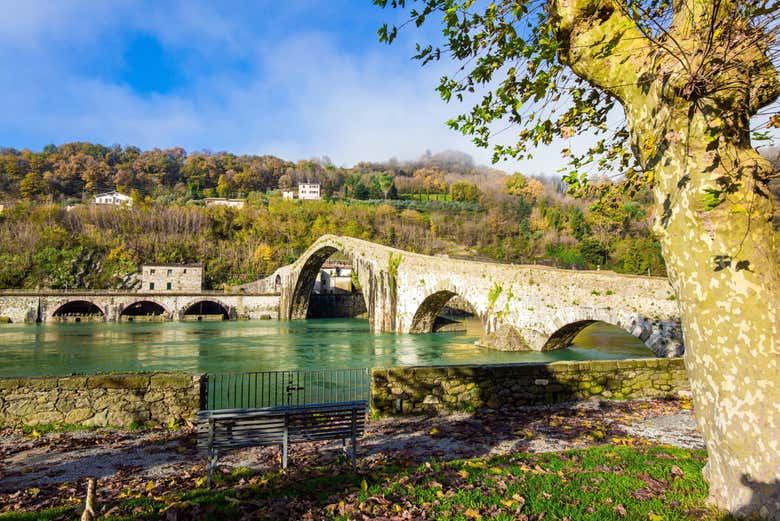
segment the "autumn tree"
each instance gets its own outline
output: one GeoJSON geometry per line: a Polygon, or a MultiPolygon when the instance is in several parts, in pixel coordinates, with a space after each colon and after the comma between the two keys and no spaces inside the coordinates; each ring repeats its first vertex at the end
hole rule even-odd
{"type": "Polygon", "coordinates": [[[379,183],[383,194],[383,198],[387,199],[391,192],[394,187],[394,180],[392,175],[384,173],[379,176],[379,183]]]}
{"type": "Polygon", "coordinates": [[[481,194],[479,187],[473,183],[465,181],[460,181],[451,184],[449,192],[452,200],[454,201],[477,202],[481,194]]]}
{"type": "MultiPolygon", "coordinates": [[[[419,44],[416,57],[425,64],[442,58],[455,60],[455,74],[443,77],[437,89],[445,101],[478,99],[474,108],[448,122],[452,128],[473,136],[476,144],[488,147],[499,130],[516,127],[514,144],[494,144],[494,157],[527,157],[535,145],[573,137],[577,132],[594,131],[599,139],[581,155],[565,150],[573,166],[566,180],[576,191],[597,171],[616,171],[624,176],[627,191],[643,184],[651,186],[655,202],[655,231],[660,240],[670,280],[679,301],[686,346],[685,358],[699,424],[710,456],[705,471],[713,503],[741,516],[755,513],[780,520],[780,379],[780,272],[771,221],[773,205],[766,187],[771,168],[751,145],[751,123],[780,93],[777,70],[774,65],[778,7],[763,0],[499,0],[487,4],[466,0],[374,0],[377,5],[409,8],[409,21],[419,26],[432,16],[443,23],[442,41],[419,44]],[[608,116],[622,111],[625,120],[615,128],[608,116]]],[[[385,26],[379,30],[380,39],[391,43],[399,28],[385,26]]]]}
{"type": "Polygon", "coordinates": [[[541,197],[544,193],[544,186],[539,180],[531,178],[527,178],[522,174],[517,172],[506,180],[505,187],[507,193],[517,196],[532,202],[541,197]]]}
{"type": "Polygon", "coordinates": [[[39,173],[30,171],[26,174],[24,178],[20,181],[19,190],[21,196],[26,199],[32,199],[40,195],[45,191],[47,184],[39,173]]]}

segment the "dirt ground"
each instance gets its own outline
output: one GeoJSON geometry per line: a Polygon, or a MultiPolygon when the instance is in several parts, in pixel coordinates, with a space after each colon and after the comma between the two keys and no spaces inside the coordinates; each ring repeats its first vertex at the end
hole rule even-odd
{"type": "MultiPolygon", "coordinates": [[[[516,452],[549,452],[607,443],[620,444],[658,444],[703,449],[688,398],[617,402],[595,400],[550,406],[427,417],[386,418],[368,421],[366,435],[358,441],[359,468],[389,460],[411,465],[433,460],[446,460],[516,452]]],[[[198,450],[192,426],[172,431],[162,428],[129,431],[108,429],[51,433],[34,436],[10,428],[0,432],[0,511],[33,510],[61,504],[69,498],[78,501],[86,476],[96,476],[98,493],[108,499],[129,488],[142,487],[148,482],[169,483],[171,488],[196,487],[205,472],[205,458],[198,450]]],[[[231,451],[220,458],[219,471],[226,472],[245,467],[262,472],[279,470],[279,449],[274,446],[231,451]]],[[[296,444],[290,447],[289,470],[313,465],[342,464],[340,441],[296,444]]]]}

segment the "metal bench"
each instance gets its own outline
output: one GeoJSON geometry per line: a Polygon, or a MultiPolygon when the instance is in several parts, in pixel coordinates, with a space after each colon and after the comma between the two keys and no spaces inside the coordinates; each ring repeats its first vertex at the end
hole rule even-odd
{"type": "Polygon", "coordinates": [[[341,439],[343,448],[356,468],[357,438],[363,435],[368,404],[366,400],[346,401],[348,402],[254,408],[205,410],[198,412],[198,445],[200,450],[207,453],[207,485],[210,486],[212,473],[218,462],[219,451],[252,446],[280,445],[282,450],[282,467],[287,469],[288,444],[299,442],[341,439]],[[347,450],[346,439],[351,440],[351,447],[347,450]]]}

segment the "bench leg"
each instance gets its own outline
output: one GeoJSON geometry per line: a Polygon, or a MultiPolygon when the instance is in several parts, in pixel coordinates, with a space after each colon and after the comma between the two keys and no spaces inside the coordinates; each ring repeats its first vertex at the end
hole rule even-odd
{"type": "Polygon", "coordinates": [[[282,457],[282,468],[286,470],[287,469],[288,455],[288,442],[286,436],[281,447],[282,457]]]}
{"type": "Polygon", "coordinates": [[[356,470],[356,441],[354,436],[351,436],[351,447],[347,447],[346,438],[342,438],[342,451],[345,456],[349,458],[352,464],[353,470],[356,470]]]}
{"type": "Polygon", "coordinates": [[[212,474],[216,468],[218,460],[218,450],[213,448],[209,450],[207,462],[207,474],[206,487],[210,488],[211,484],[212,474]]]}
{"type": "Polygon", "coordinates": [[[352,457],[352,462],[353,470],[357,471],[356,466],[356,460],[357,438],[356,412],[353,408],[352,412],[351,425],[351,429],[352,457]]]}
{"type": "Polygon", "coordinates": [[[357,470],[356,459],[357,442],[356,437],[354,432],[353,430],[352,437],[352,445],[350,453],[352,464],[353,470],[355,471],[357,470]]]}
{"type": "Polygon", "coordinates": [[[287,418],[285,415],[285,422],[283,439],[282,448],[282,467],[285,471],[287,469],[288,449],[288,431],[287,418]]]}

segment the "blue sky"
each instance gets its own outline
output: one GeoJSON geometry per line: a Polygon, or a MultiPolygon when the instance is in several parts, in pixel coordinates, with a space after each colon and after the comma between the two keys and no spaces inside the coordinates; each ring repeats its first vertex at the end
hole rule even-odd
{"type": "MultiPolygon", "coordinates": [[[[0,145],[38,150],[47,144],[81,140],[108,144],[136,145],[142,148],[182,146],[190,150],[224,150],[240,153],[274,154],[292,160],[328,155],[338,165],[350,165],[361,160],[409,159],[431,150],[457,149],[472,154],[479,163],[489,164],[490,154],[447,128],[444,121],[458,112],[458,106],[443,103],[433,89],[442,74],[452,72],[453,64],[441,64],[423,68],[410,58],[421,32],[413,29],[403,33],[396,45],[379,44],[375,31],[382,23],[398,21],[402,13],[375,8],[369,0],[220,1],[63,0],[58,2],[29,0],[7,4],[0,25],[0,145]]],[[[503,165],[503,169],[512,170],[519,165],[503,165]]]]}
{"type": "MultiPolygon", "coordinates": [[[[415,41],[436,35],[437,25],[403,31],[392,47],[379,43],[375,32],[382,23],[400,22],[403,13],[375,8],[369,0],[225,0],[208,2],[204,0],[27,0],[23,1],[1,0],[4,7],[0,25],[0,145],[38,150],[48,143],[82,141],[139,146],[143,148],[182,146],[188,149],[276,155],[292,161],[326,155],[337,164],[348,166],[362,160],[411,159],[428,150],[456,149],[472,154],[478,163],[490,164],[490,151],[474,147],[468,139],[446,128],[445,121],[466,108],[442,102],[434,90],[440,76],[454,72],[454,64],[441,63],[423,68],[412,59],[415,41]]],[[[593,139],[585,135],[536,152],[536,160],[496,165],[510,172],[552,175],[564,164],[559,153],[562,148],[578,149],[593,139]]],[[[512,131],[502,134],[501,139],[513,140],[512,131]]]]}

